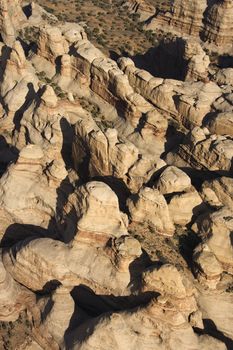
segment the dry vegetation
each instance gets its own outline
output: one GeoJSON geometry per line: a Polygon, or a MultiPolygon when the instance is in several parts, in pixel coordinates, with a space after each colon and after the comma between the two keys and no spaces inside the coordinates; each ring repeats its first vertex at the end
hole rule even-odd
{"type": "Polygon", "coordinates": [[[22,312],[20,316],[16,322],[0,322],[0,349],[3,350],[15,350],[19,349],[22,344],[26,342],[30,342],[30,338],[31,330],[30,322],[27,320],[26,313],[22,312]]]}
{"type": "MultiPolygon", "coordinates": [[[[134,55],[144,53],[151,47],[157,45],[159,39],[163,36],[162,32],[155,35],[150,31],[143,31],[143,25],[138,21],[138,17],[136,14],[130,15],[127,10],[122,4],[122,0],[72,0],[68,2],[65,0],[36,0],[41,5],[48,11],[56,15],[60,20],[69,21],[80,22],[84,25],[89,38],[94,44],[96,46],[100,48],[108,55],[113,57],[120,54],[128,55],[134,55]]],[[[159,6],[164,4],[164,1],[154,0],[152,3],[159,6]]]]}
{"type": "Polygon", "coordinates": [[[134,223],[131,223],[129,227],[129,231],[131,235],[138,239],[141,244],[144,251],[147,254],[151,261],[159,261],[165,263],[169,263],[186,268],[191,264],[191,258],[193,253],[193,249],[197,246],[200,241],[197,235],[191,230],[185,230],[177,225],[176,229],[176,233],[173,237],[169,237],[158,235],[154,232],[152,228],[145,225],[143,223],[135,225],[134,223]]]}

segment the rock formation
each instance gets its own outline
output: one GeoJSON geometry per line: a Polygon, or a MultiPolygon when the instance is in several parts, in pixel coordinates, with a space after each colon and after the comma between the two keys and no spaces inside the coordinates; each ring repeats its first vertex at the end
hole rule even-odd
{"type": "Polygon", "coordinates": [[[202,28],[202,22],[203,14],[206,8],[206,1],[191,1],[175,0],[172,5],[170,12],[161,13],[159,12],[157,16],[151,20],[151,21],[147,26],[148,29],[153,29],[154,27],[159,25],[161,27],[167,26],[176,32],[190,35],[197,36],[202,28]]]}
{"type": "Polygon", "coordinates": [[[223,45],[229,53],[232,49],[232,36],[231,32],[232,24],[232,16],[233,6],[231,0],[215,1],[208,2],[204,1],[193,1],[175,0],[166,5],[166,3],[151,5],[149,1],[135,1],[126,1],[124,6],[128,7],[129,12],[138,14],[140,21],[145,23],[144,27],[147,30],[157,31],[159,29],[165,32],[172,33],[176,35],[189,36],[197,38],[215,45],[215,49],[222,51],[223,45]]]}
{"type": "Polygon", "coordinates": [[[1,20],[0,25],[2,38],[5,44],[9,46],[12,46],[17,36],[17,32],[20,28],[21,25],[25,22],[26,22],[26,17],[22,9],[22,1],[20,0],[6,1],[8,0],[1,0],[0,5],[0,12],[1,20]]]}
{"type": "Polygon", "coordinates": [[[135,13],[139,15],[141,21],[145,21],[155,14],[156,10],[154,6],[143,0],[129,0],[125,2],[124,1],[124,6],[126,6],[130,12],[131,13],[135,13]]]}
{"type": "Polygon", "coordinates": [[[212,42],[219,46],[223,46],[232,45],[232,37],[231,35],[232,25],[233,3],[229,0],[224,0],[222,1],[215,1],[211,4],[207,10],[205,21],[205,26],[203,35],[205,40],[212,42]]]}
{"type": "MultiPolygon", "coordinates": [[[[229,45],[231,33],[226,31],[230,24],[231,5],[229,1],[207,5],[205,1],[175,1],[167,7],[148,4],[144,1],[127,1],[130,11],[138,13],[148,26],[157,25],[193,36],[175,40],[170,52],[181,45],[176,57],[181,66],[176,79],[159,76],[137,66],[131,58],[121,57],[116,61],[108,57],[89,40],[81,24],[61,21],[34,3],[26,5],[16,1],[0,3],[1,30],[0,57],[0,308],[1,333],[16,325],[26,329],[22,336],[22,342],[13,346],[22,350],[87,350],[91,349],[186,350],[223,350],[232,348],[233,341],[232,314],[233,257],[232,244],[233,219],[232,168],[233,149],[232,114],[233,101],[231,71],[215,67],[212,55],[211,62],[202,43],[193,39],[201,34],[210,43],[229,45]],[[24,37],[31,29],[35,37],[24,37]],[[26,318],[22,322],[22,311],[26,318]]],[[[0,341],[4,348],[10,347],[5,334],[0,341]]]]}
{"type": "Polygon", "coordinates": [[[140,190],[136,198],[134,196],[128,200],[128,205],[130,216],[131,221],[136,222],[145,222],[149,224],[153,230],[154,229],[156,233],[169,236],[174,233],[174,226],[169,214],[168,207],[164,197],[159,191],[155,190],[145,187],[140,190]]]}

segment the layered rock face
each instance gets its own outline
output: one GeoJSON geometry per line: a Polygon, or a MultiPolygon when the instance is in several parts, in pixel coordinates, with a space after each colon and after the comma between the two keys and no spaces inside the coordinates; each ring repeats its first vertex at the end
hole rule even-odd
{"type": "MultiPolygon", "coordinates": [[[[166,79],[155,77],[146,71],[136,68],[134,62],[128,58],[122,58],[118,60],[121,68],[127,75],[132,86],[139,91],[147,99],[163,113],[167,116],[171,116],[177,119],[181,123],[188,128],[202,125],[204,118],[214,107],[219,110],[221,108],[219,103],[224,101],[220,87],[215,82],[184,82],[172,79],[166,79]]],[[[225,110],[231,112],[232,106],[225,105],[225,110]]],[[[190,79],[193,75],[190,70],[190,79]]]]}
{"type": "Polygon", "coordinates": [[[159,3],[154,6],[150,6],[149,1],[127,1],[125,4],[130,12],[137,13],[141,21],[145,23],[145,29],[155,31],[159,29],[166,32],[170,32],[177,35],[188,36],[199,38],[206,42],[209,42],[215,45],[217,50],[222,51],[223,45],[227,51],[231,51],[232,47],[232,14],[233,8],[231,0],[217,1],[213,1],[207,2],[203,0],[201,1],[193,1],[175,0],[169,3],[168,7],[166,3],[163,4],[159,3]]]}
{"type": "Polygon", "coordinates": [[[168,155],[167,161],[172,164],[178,164],[180,158],[186,162],[190,163],[194,168],[199,169],[207,169],[211,171],[215,171],[222,175],[225,173],[231,174],[232,172],[233,141],[232,139],[225,136],[205,134],[205,130],[197,127],[187,136],[187,143],[180,146],[177,153],[173,159],[173,155],[168,155]]]}
{"type": "MultiPolygon", "coordinates": [[[[27,27],[35,27],[38,36],[29,43],[4,35],[0,47],[1,74],[0,81],[0,276],[0,322],[19,322],[21,312],[26,311],[28,334],[17,347],[22,350],[99,349],[177,350],[225,350],[232,347],[232,285],[233,281],[232,220],[232,161],[233,153],[232,126],[232,83],[229,73],[222,71],[209,76],[209,60],[199,43],[184,39],[183,59],[187,62],[182,68],[183,80],[169,79],[154,76],[147,71],[137,68],[131,59],[122,57],[116,62],[107,57],[88,40],[83,27],[76,23],[64,23],[49,15],[38,5],[32,3],[30,16],[25,19],[19,2],[2,3],[6,16],[12,16],[12,26],[17,30],[22,23],[27,27]],[[19,11],[18,19],[14,18],[14,11],[19,11]]],[[[199,14],[207,6],[202,2],[174,1],[172,8],[175,18],[161,12],[155,17],[195,36],[201,27],[199,14]]],[[[138,10],[145,19],[154,7],[132,1],[132,11],[138,10]]]]}
{"type": "MultiPolygon", "coordinates": [[[[111,128],[101,131],[92,118],[90,119],[81,120],[75,124],[75,136],[73,146],[73,155],[75,159],[75,164],[77,171],[85,163],[88,167],[87,171],[91,177],[98,176],[112,176],[124,182],[127,187],[133,192],[137,192],[140,187],[149,180],[152,174],[157,170],[163,166],[162,160],[151,156],[150,154],[144,154],[131,142],[127,140],[120,140],[118,135],[117,130],[111,128]],[[80,137],[82,137],[82,141],[80,143],[80,137]]],[[[167,127],[167,122],[159,115],[150,114],[147,114],[147,122],[141,133],[145,132],[145,138],[149,138],[153,139],[158,131],[158,139],[161,131],[163,135],[167,127]]],[[[157,147],[162,147],[159,143],[157,147]]]]}
{"type": "Polygon", "coordinates": [[[232,25],[233,3],[229,0],[223,0],[225,1],[215,2],[209,6],[205,20],[205,26],[203,36],[205,40],[212,42],[219,46],[225,46],[232,45],[232,37],[231,33],[233,24],[232,25]]]}
{"type": "Polygon", "coordinates": [[[195,42],[187,40],[185,43],[184,58],[187,62],[186,74],[185,75],[185,80],[193,81],[200,80],[204,81],[208,81],[208,69],[210,62],[210,60],[202,48],[201,45],[195,42]]]}
{"type": "Polygon", "coordinates": [[[128,8],[131,13],[135,13],[139,15],[141,21],[145,21],[155,14],[156,10],[156,8],[151,4],[150,4],[143,0],[131,0],[124,2],[124,4],[128,8]]]}
{"type": "Polygon", "coordinates": [[[146,188],[142,188],[138,194],[137,198],[133,197],[128,200],[128,205],[130,216],[131,221],[136,222],[146,222],[159,234],[171,236],[174,232],[174,226],[169,214],[168,207],[165,198],[159,192],[159,191],[148,188],[144,187],[146,188]]]}
{"type": "Polygon", "coordinates": [[[182,33],[191,35],[196,36],[198,35],[202,27],[202,22],[203,14],[206,8],[206,1],[194,1],[174,0],[170,10],[172,11],[160,14],[152,20],[147,26],[148,29],[152,29],[159,25],[160,27],[167,26],[178,33],[182,33]]]}
{"type": "Polygon", "coordinates": [[[20,0],[6,1],[8,0],[1,0],[0,5],[0,9],[1,23],[0,21],[2,40],[3,38],[4,43],[8,45],[8,46],[12,46],[17,36],[17,32],[22,24],[22,23],[26,22],[26,17],[22,9],[22,1],[20,0]]]}

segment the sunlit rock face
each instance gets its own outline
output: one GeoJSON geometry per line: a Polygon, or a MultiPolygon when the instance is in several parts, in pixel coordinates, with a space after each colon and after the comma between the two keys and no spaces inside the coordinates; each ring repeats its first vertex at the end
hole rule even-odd
{"type": "Polygon", "coordinates": [[[139,20],[144,23],[144,29],[155,31],[159,29],[181,36],[190,36],[215,45],[215,48],[221,52],[224,46],[227,52],[232,49],[232,16],[233,6],[231,0],[215,1],[206,2],[205,0],[199,1],[193,1],[175,0],[171,2],[163,4],[159,3],[152,6],[149,1],[125,1],[124,3],[130,13],[134,13],[139,15],[139,20]]]}
{"type": "Polygon", "coordinates": [[[15,40],[17,36],[17,32],[20,28],[23,23],[26,22],[26,17],[22,9],[22,1],[20,0],[6,1],[8,0],[1,0],[0,5],[0,19],[1,35],[3,40],[6,45],[11,46],[13,45],[15,40]]]}
{"type": "Polygon", "coordinates": [[[202,1],[195,0],[195,1],[174,0],[176,1],[173,1],[169,11],[165,12],[159,12],[157,16],[153,17],[146,26],[147,29],[155,29],[157,25],[161,28],[163,27],[171,30],[175,32],[194,36],[198,36],[203,27],[203,14],[206,8],[206,1],[202,0],[202,1]]]}
{"type": "Polygon", "coordinates": [[[232,45],[232,30],[233,26],[232,22],[233,6],[232,1],[228,0],[221,1],[214,1],[213,4],[208,7],[206,16],[204,29],[203,36],[204,40],[215,43],[218,46],[227,46],[232,45]]]}
{"type": "Polygon", "coordinates": [[[163,10],[157,11],[157,7],[144,1],[127,1],[130,11],[138,13],[142,21],[147,20],[147,26],[159,26],[184,34],[185,38],[174,39],[172,47],[161,41],[159,49],[164,48],[152,61],[159,75],[138,66],[134,57],[121,57],[116,61],[108,57],[87,38],[83,24],[61,21],[35,3],[27,5],[18,1],[0,1],[0,24],[2,32],[0,49],[0,322],[13,322],[1,328],[4,349],[12,348],[24,350],[107,350],[213,350],[224,350],[232,348],[232,306],[233,262],[232,239],[233,224],[232,163],[233,151],[232,128],[232,68],[220,68],[214,65],[213,58],[197,37],[202,33],[207,43],[226,46],[230,41],[230,23],[231,5],[230,1],[214,2],[207,6],[206,1],[175,1],[163,10]],[[156,58],[169,57],[161,65],[156,58]],[[180,67],[172,67],[179,61],[180,67]],[[176,74],[173,78],[168,73],[176,74]]]}

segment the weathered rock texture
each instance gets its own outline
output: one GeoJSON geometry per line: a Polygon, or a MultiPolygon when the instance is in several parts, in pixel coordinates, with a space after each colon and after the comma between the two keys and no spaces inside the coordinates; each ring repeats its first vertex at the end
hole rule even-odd
{"type": "Polygon", "coordinates": [[[130,214],[130,219],[134,222],[146,222],[153,229],[159,234],[170,236],[174,233],[174,228],[173,223],[170,217],[167,204],[164,197],[156,190],[145,187],[140,190],[137,196],[134,196],[128,200],[128,206],[130,214]]]}
{"type": "Polygon", "coordinates": [[[139,15],[141,21],[145,21],[155,14],[156,10],[156,9],[153,5],[148,3],[147,1],[141,0],[127,0],[129,1],[125,1],[124,4],[129,9],[130,13],[135,13],[139,15]]]}
{"type": "Polygon", "coordinates": [[[222,44],[227,49],[232,49],[232,16],[233,6],[231,0],[215,1],[207,2],[203,0],[199,1],[197,0],[193,1],[175,0],[168,4],[158,4],[154,7],[149,5],[149,1],[130,1],[126,2],[130,12],[139,13],[141,21],[145,21],[145,29],[150,30],[156,30],[160,29],[164,31],[171,32],[180,35],[186,35],[198,38],[200,37],[202,40],[210,42],[216,45],[221,50],[222,44]]]}
{"type": "Polygon", "coordinates": [[[11,46],[12,46],[17,36],[17,32],[20,28],[23,22],[26,22],[26,18],[25,14],[24,14],[21,6],[22,1],[20,0],[15,0],[9,1],[5,0],[1,0],[0,5],[0,17],[1,15],[0,21],[1,35],[3,40],[6,45],[11,46]]]}
{"type": "MultiPolygon", "coordinates": [[[[26,19],[20,1],[0,1],[0,15],[2,35],[0,46],[0,250],[0,322],[17,321],[21,312],[26,310],[28,334],[18,349],[25,350],[81,350],[123,350],[127,349],[150,350],[224,350],[232,348],[233,337],[232,318],[233,253],[232,248],[233,215],[232,210],[232,110],[233,102],[231,73],[221,70],[213,74],[208,57],[199,43],[188,39],[176,41],[182,43],[181,80],[155,77],[147,71],[137,68],[131,58],[121,58],[116,62],[106,56],[89,41],[83,27],[76,23],[61,22],[34,3],[28,5],[30,10],[26,19]],[[17,37],[17,32],[23,25],[25,33],[33,27],[35,38],[17,37]]],[[[176,1],[163,12],[141,1],[128,1],[131,11],[139,12],[142,20],[153,14],[149,25],[157,21],[160,25],[195,36],[204,33],[207,39],[216,43],[227,43],[231,34],[226,34],[231,7],[228,2],[210,4],[205,13],[206,22],[201,22],[207,5],[205,1],[176,1]],[[224,19],[220,24],[219,15],[224,19]]]]}
{"type": "Polygon", "coordinates": [[[205,1],[198,1],[196,0],[194,1],[174,0],[170,12],[160,13],[154,18],[150,22],[147,27],[149,29],[153,29],[158,26],[162,28],[167,26],[170,30],[171,27],[175,32],[197,36],[202,28],[203,24],[202,25],[203,14],[207,6],[205,1]]]}
{"type": "MultiPolygon", "coordinates": [[[[73,154],[75,161],[75,166],[77,170],[84,164],[88,165],[87,171],[91,177],[100,176],[111,176],[124,182],[133,192],[137,192],[140,187],[149,180],[153,173],[163,165],[163,161],[154,159],[149,155],[142,154],[138,148],[131,142],[127,140],[120,140],[116,129],[111,128],[101,131],[92,118],[80,119],[75,126],[75,136],[73,146],[73,154]]],[[[147,122],[144,128],[148,136],[152,135],[153,138],[158,132],[164,134],[167,123],[160,122],[160,117],[151,113],[147,115],[147,122]]]]}
{"type": "Polygon", "coordinates": [[[232,1],[228,0],[221,1],[215,1],[211,4],[207,10],[207,14],[205,16],[205,26],[203,35],[205,40],[212,42],[219,46],[232,45],[232,34],[231,34],[233,26],[232,19],[233,10],[233,6],[232,1]]]}

